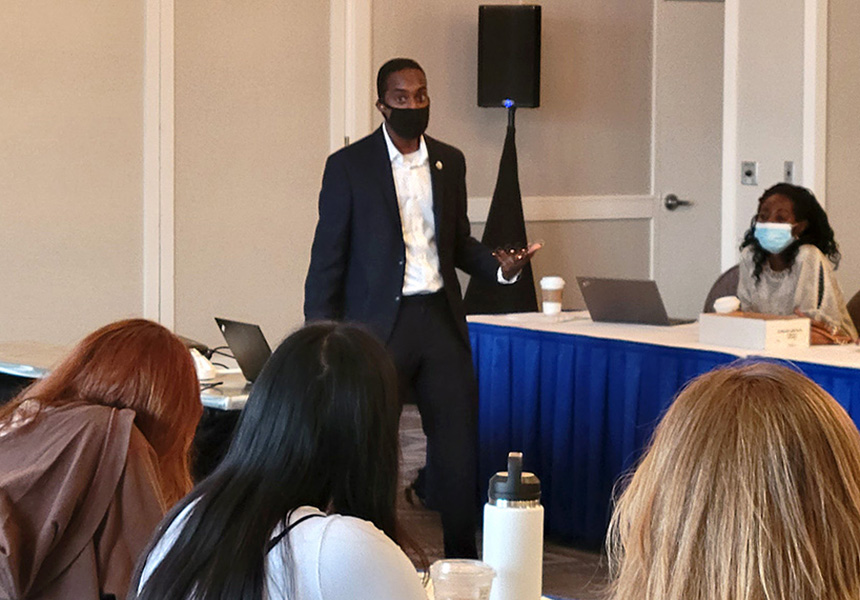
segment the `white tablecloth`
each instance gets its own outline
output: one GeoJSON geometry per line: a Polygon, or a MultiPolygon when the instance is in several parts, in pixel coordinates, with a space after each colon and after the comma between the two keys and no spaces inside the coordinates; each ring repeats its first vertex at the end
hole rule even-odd
{"type": "Polygon", "coordinates": [[[855,344],[845,345],[813,346],[806,348],[787,349],[776,352],[699,344],[698,323],[670,326],[656,326],[620,323],[601,323],[591,321],[587,311],[564,312],[557,316],[548,316],[541,313],[522,313],[503,315],[475,315],[468,317],[469,322],[542,331],[651,344],[662,346],[721,352],[741,357],[758,356],[839,367],[860,368],[860,346],[855,344]]]}

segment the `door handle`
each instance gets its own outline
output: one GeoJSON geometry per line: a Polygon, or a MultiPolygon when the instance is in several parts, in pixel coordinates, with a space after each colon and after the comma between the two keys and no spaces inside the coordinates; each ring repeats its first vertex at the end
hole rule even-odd
{"type": "Polygon", "coordinates": [[[691,206],[694,202],[687,200],[682,200],[678,198],[675,194],[667,194],[664,199],[664,204],[665,208],[671,211],[675,210],[679,207],[687,206],[691,206]]]}

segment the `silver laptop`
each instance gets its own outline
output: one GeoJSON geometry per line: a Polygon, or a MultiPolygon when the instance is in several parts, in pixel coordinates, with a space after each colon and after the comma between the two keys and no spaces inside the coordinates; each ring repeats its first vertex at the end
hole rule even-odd
{"type": "Polygon", "coordinates": [[[675,319],[668,317],[661,297],[655,281],[586,277],[576,277],[592,321],[631,323],[665,326],[692,323],[695,319],[675,319]]]}
{"type": "Polygon", "coordinates": [[[271,354],[271,349],[258,325],[229,320],[215,317],[215,320],[241,371],[247,381],[252,382],[256,379],[271,354]]]}

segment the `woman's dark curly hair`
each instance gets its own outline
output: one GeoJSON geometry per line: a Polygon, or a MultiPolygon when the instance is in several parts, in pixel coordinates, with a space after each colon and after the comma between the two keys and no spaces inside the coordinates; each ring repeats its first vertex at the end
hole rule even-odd
{"type": "MultiPolygon", "coordinates": [[[[797,222],[806,221],[808,225],[799,238],[793,242],[782,252],[788,263],[789,267],[793,265],[800,247],[805,244],[811,244],[817,247],[830,261],[837,268],[841,258],[832,228],[825,212],[811,191],[806,188],[786,183],[779,183],[767,189],[758,201],[759,211],[763,201],[776,194],[780,194],[790,199],[797,222]]],[[[756,239],[754,233],[758,210],[751,220],[750,228],[746,231],[740,249],[751,246],[753,250],[754,269],[753,274],[758,283],[763,267],[768,254],[760,245],[756,239]]]]}

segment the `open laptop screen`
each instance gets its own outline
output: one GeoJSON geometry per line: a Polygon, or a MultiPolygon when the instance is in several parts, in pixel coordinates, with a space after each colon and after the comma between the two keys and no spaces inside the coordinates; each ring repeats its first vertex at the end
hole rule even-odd
{"type": "Polygon", "coordinates": [[[215,317],[215,319],[222,334],[247,381],[253,382],[257,377],[271,354],[271,350],[261,330],[258,325],[229,320],[215,317]]]}
{"type": "Polygon", "coordinates": [[[593,321],[614,322],[656,325],[671,325],[694,322],[688,319],[669,319],[655,281],[649,280],[638,280],[584,277],[576,277],[587,307],[593,321]]]}

